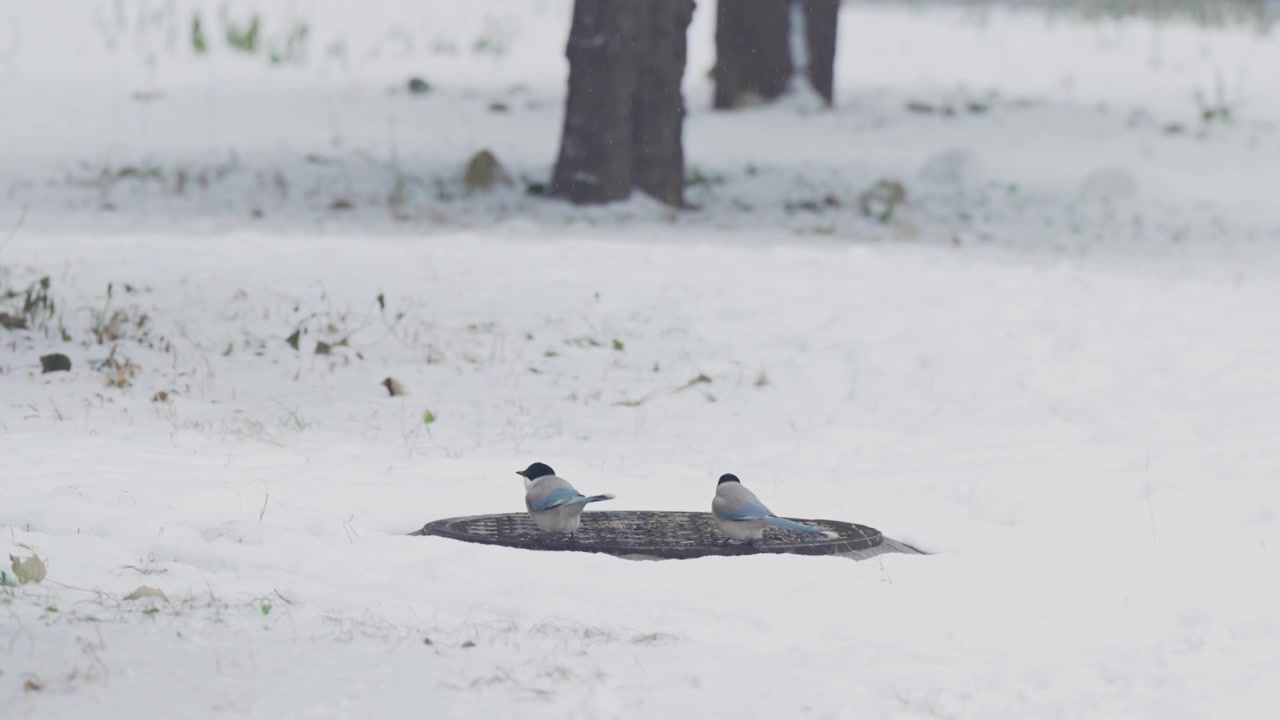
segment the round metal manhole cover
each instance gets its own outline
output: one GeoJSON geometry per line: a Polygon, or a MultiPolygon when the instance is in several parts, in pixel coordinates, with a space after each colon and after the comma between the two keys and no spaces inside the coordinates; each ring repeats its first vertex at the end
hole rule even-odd
{"type": "Polygon", "coordinates": [[[858,524],[828,520],[795,519],[835,533],[835,537],[769,528],[762,539],[750,545],[728,541],[718,530],[710,513],[629,511],[625,512],[587,512],[582,515],[580,527],[574,538],[540,532],[527,514],[501,514],[442,519],[427,524],[412,535],[430,535],[477,543],[538,550],[594,552],[622,556],[642,556],[672,559],[682,559],[711,556],[770,554],[835,555],[870,550],[879,547],[884,539],[879,530],[858,524]]]}

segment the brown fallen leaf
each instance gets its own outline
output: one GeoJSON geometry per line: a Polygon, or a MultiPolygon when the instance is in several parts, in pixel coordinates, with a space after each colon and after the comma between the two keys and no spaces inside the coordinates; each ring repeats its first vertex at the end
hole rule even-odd
{"type": "Polygon", "coordinates": [[[148,598],[156,598],[168,602],[167,597],[161,590],[147,586],[140,586],[124,597],[123,600],[140,600],[148,598]]]}
{"type": "Polygon", "coordinates": [[[46,564],[35,554],[24,559],[11,555],[11,567],[20,584],[24,584],[32,582],[39,583],[45,579],[47,572],[46,564]]]}
{"type": "Polygon", "coordinates": [[[392,377],[387,377],[381,383],[392,397],[405,395],[408,393],[402,383],[392,377]]]}
{"type": "Polygon", "coordinates": [[[11,315],[7,313],[0,313],[0,327],[10,330],[27,329],[27,324],[25,318],[11,315]]]}

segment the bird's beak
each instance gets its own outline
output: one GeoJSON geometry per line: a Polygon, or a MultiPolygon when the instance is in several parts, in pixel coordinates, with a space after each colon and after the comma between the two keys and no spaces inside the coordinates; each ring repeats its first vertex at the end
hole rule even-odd
{"type": "Polygon", "coordinates": [[[516,474],[527,478],[525,471],[522,470],[518,470],[514,472],[516,474]]]}

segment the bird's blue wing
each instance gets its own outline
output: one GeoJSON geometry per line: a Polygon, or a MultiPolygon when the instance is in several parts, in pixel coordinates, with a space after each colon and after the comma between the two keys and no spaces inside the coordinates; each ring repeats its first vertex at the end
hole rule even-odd
{"type": "Polygon", "coordinates": [[[537,511],[541,511],[548,510],[567,503],[580,495],[572,488],[563,487],[552,490],[544,497],[535,503],[531,504],[532,510],[537,511]]]}
{"type": "Polygon", "coordinates": [[[718,514],[718,517],[723,520],[742,520],[761,519],[770,516],[771,512],[766,507],[759,503],[747,503],[730,512],[718,514]]]}
{"type": "Polygon", "coordinates": [[[781,518],[773,517],[763,519],[765,523],[772,527],[788,530],[793,532],[808,533],[821,533],[833,537],[836,535],[821,528],[800,523],[781,518]]]}

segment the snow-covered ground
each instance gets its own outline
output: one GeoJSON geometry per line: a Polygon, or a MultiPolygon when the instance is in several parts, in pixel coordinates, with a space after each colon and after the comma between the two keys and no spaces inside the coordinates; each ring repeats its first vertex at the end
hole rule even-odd
{"type": "Polygon", "coordinates": [[[467,196],[458,175],[471,152],[491,147],[516,179],[544,180],[556,152],[569,0],[436,2],[19,2],[0,7],[0,292],[51,279],[33,331],[0,331],[0,556],[38,554],[49,566],[44,583],[0,588],[0,717],[355,717],[1269,718],[1280,699],[1280,255],[1280,37],[1251,28],[1077,20],[1058,14],[847,6],[842,19],[837,108],[821,112],[801,101],[726,115],[708,111],[713,6],[701,3],[691,33],[686,144],[699,211],[675,214],[644,200],[584,210],[506,190],[467,196]],[[708,509],[717,475],[735,471],[780,514],[866,522],[934,554],[871,559],[753,557],[654,562],[484,547],[403,534],[434,518],[523,508],[517,468],[545,460],[585,491],[617,493],[613,509],[708,509]],[[859,215],[856,196],[882,177],[905,183],[908,200],[886,224],[859,215]],[[262,49],[251,55],[227,48],[221,16],[242,24],[259,12],[262,49]],[[278,65],[264,57],[304,23],[308,38],[278,65]],[[72,372],[40,374],[39,356],[65,352],[72,372]],[[208,41],[202,56],[189,43],[196,10],[208,41]],[[390,375],[410,391],[394,399],[378,384],[390,375]],[[424,96],[405,91],[410,75],[432,84],[424,96]],[[123,599],[142,585],[168,598],[123,599]]]}

